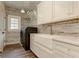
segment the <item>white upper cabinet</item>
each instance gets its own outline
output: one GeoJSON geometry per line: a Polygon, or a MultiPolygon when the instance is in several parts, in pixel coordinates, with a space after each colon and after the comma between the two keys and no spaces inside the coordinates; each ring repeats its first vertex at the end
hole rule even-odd
{"type": "Polygon", "coordinates": [[[73,13],[74,17],[78,18],[77,17],[79,18],[79,1],[74,1],[74,2],[73,6],[74,5],[73,9],[73,13]]]}
{"type": "Polygon", "coordinates": [[[79,2],[77,1],[73,2],[75,1],[55,1],[51,2],[53,1],[47,2],[49,1],[43,1],[45,2],[40,2],[37,7],[38,17],[37,16],[38,24],[45,24],[55,22],[67,20],[79,17],[79,2]]]}
{"type": "Polygon", "coordinates": [[[54,21],[62,21],[76,18],[79,18],[79,2],[77,1],[58,1],[60,2],[56,1],[55,3],[54,1],[54,19],[53,17],[54,21]]]}
{"type": "Polygon", "coordinates": [[[57,1],[55,2],[54,3],[54,15],[53,22],[66,20],[72,17],[73,11],[73,2],[65,1],[57,1]]]}
{"type": "Polygon", "coordinates": [[[53,4],[50,0],[50,2],[48,1],[44,1],[40,3],[37,7],[38,17],[37,16],[38,22],[38,24],[41,24],[50,23],[52,19],[53,14],[52,10],[53,11],[52,3],[53,4]]]}

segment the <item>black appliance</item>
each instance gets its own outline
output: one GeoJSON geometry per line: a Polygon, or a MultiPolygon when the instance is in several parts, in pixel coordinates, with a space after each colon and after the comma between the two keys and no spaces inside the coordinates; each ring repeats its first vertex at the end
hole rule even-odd
{"type": "Polygon", "coordinates": [[[30,48],[30,33],[37,33],[38,32],[36,27],[27,27],[27,28],[23,30],[22,29],[20,33],[21,37],[21,41],[20,39],[22,46],[23,46],[25,50],[29,50],[30,48]]]}

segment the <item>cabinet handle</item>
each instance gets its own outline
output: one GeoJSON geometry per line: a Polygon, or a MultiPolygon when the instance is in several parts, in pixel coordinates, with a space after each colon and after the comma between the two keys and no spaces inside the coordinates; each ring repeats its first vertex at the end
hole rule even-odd
{"type": "Polygon", "coordinates": [[[4,32],[1,33],[4,34],[4,32]]]}

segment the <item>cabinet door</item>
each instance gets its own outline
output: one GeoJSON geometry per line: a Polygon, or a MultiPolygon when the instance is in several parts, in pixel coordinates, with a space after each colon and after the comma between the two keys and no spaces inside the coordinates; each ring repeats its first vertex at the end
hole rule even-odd
{"type": "Polygon", "coordinates": [[[35,48],[34,46],[35,50],[34,51],[37,56],[41,58],[51,58],[52,56],[52,51],[51,50],[46,48],[39,44],[35,43],[34,42],[35,46],[34,44],[35,48]]]}
{"type": "Polygon", "coordinates": [[[52,48],[52,39],[42,37],[38,36],[37,37],[34,41],[41,45],[42,45],[47,48],[51,50],[52,48]]]}
{"type": "Polygon", "coordinates": [[[5,14],[4,9],[4,5],[1,1],[0,3],[0,52],[4,51],[3,50],[4,44],[5,34],[5,20],[4,18],[5,14]],[[4,33],[2,33],[3,31],[4,33]]]}
{"type": "Polygon", "coordinates": [[[70,18],[72,14],[73,2],[65,1],[57,1],[55,2],[54,3],[54,20],[52,21],[63,21],[69,19],[69,16],[70,18]]]}
{"type": "Polygon", "coordinates": [[[73,44],[69,44],[67,47],[69,48],[69,54],[70,56],[75,58],[79,58],[79,46],[77,46],[73,44]]]}
{"type": "Polygon", "coordinates": [[[74,17],[79,17],[79,1],[74,1],[73,13],[74,17]]]}
{"type": "Polygon", "coordinates": [[[51,22],[52,16],[53,12],[52,14],[52,8],[53,10],[52,5],[52,1],[48,2],[50,1],[44,1],[40,3],[37,7],[38,17],[37,16],[38,20],[38,24],[43,24],[51,22]]]}
{"type": "Polygon", "coordinates": [[[55,53],[54,57],[59,57],[66,58],[71,57],[69,54],[69,50],[70,50],[68,46],[70,45],[63,42],[55,41],[54,40],[55,48],[54,55],[55,53]]]}

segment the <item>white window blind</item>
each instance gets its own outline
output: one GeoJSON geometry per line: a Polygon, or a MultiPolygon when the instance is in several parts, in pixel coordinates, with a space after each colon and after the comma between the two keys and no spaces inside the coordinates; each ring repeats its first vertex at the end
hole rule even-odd
{"type": "Polygon", "coordinates": [[[11,30],[20,30],[20,24],[21,24],[20,20],[21,20],[20,16],[8,15],[8,29],[11,30]]]}

